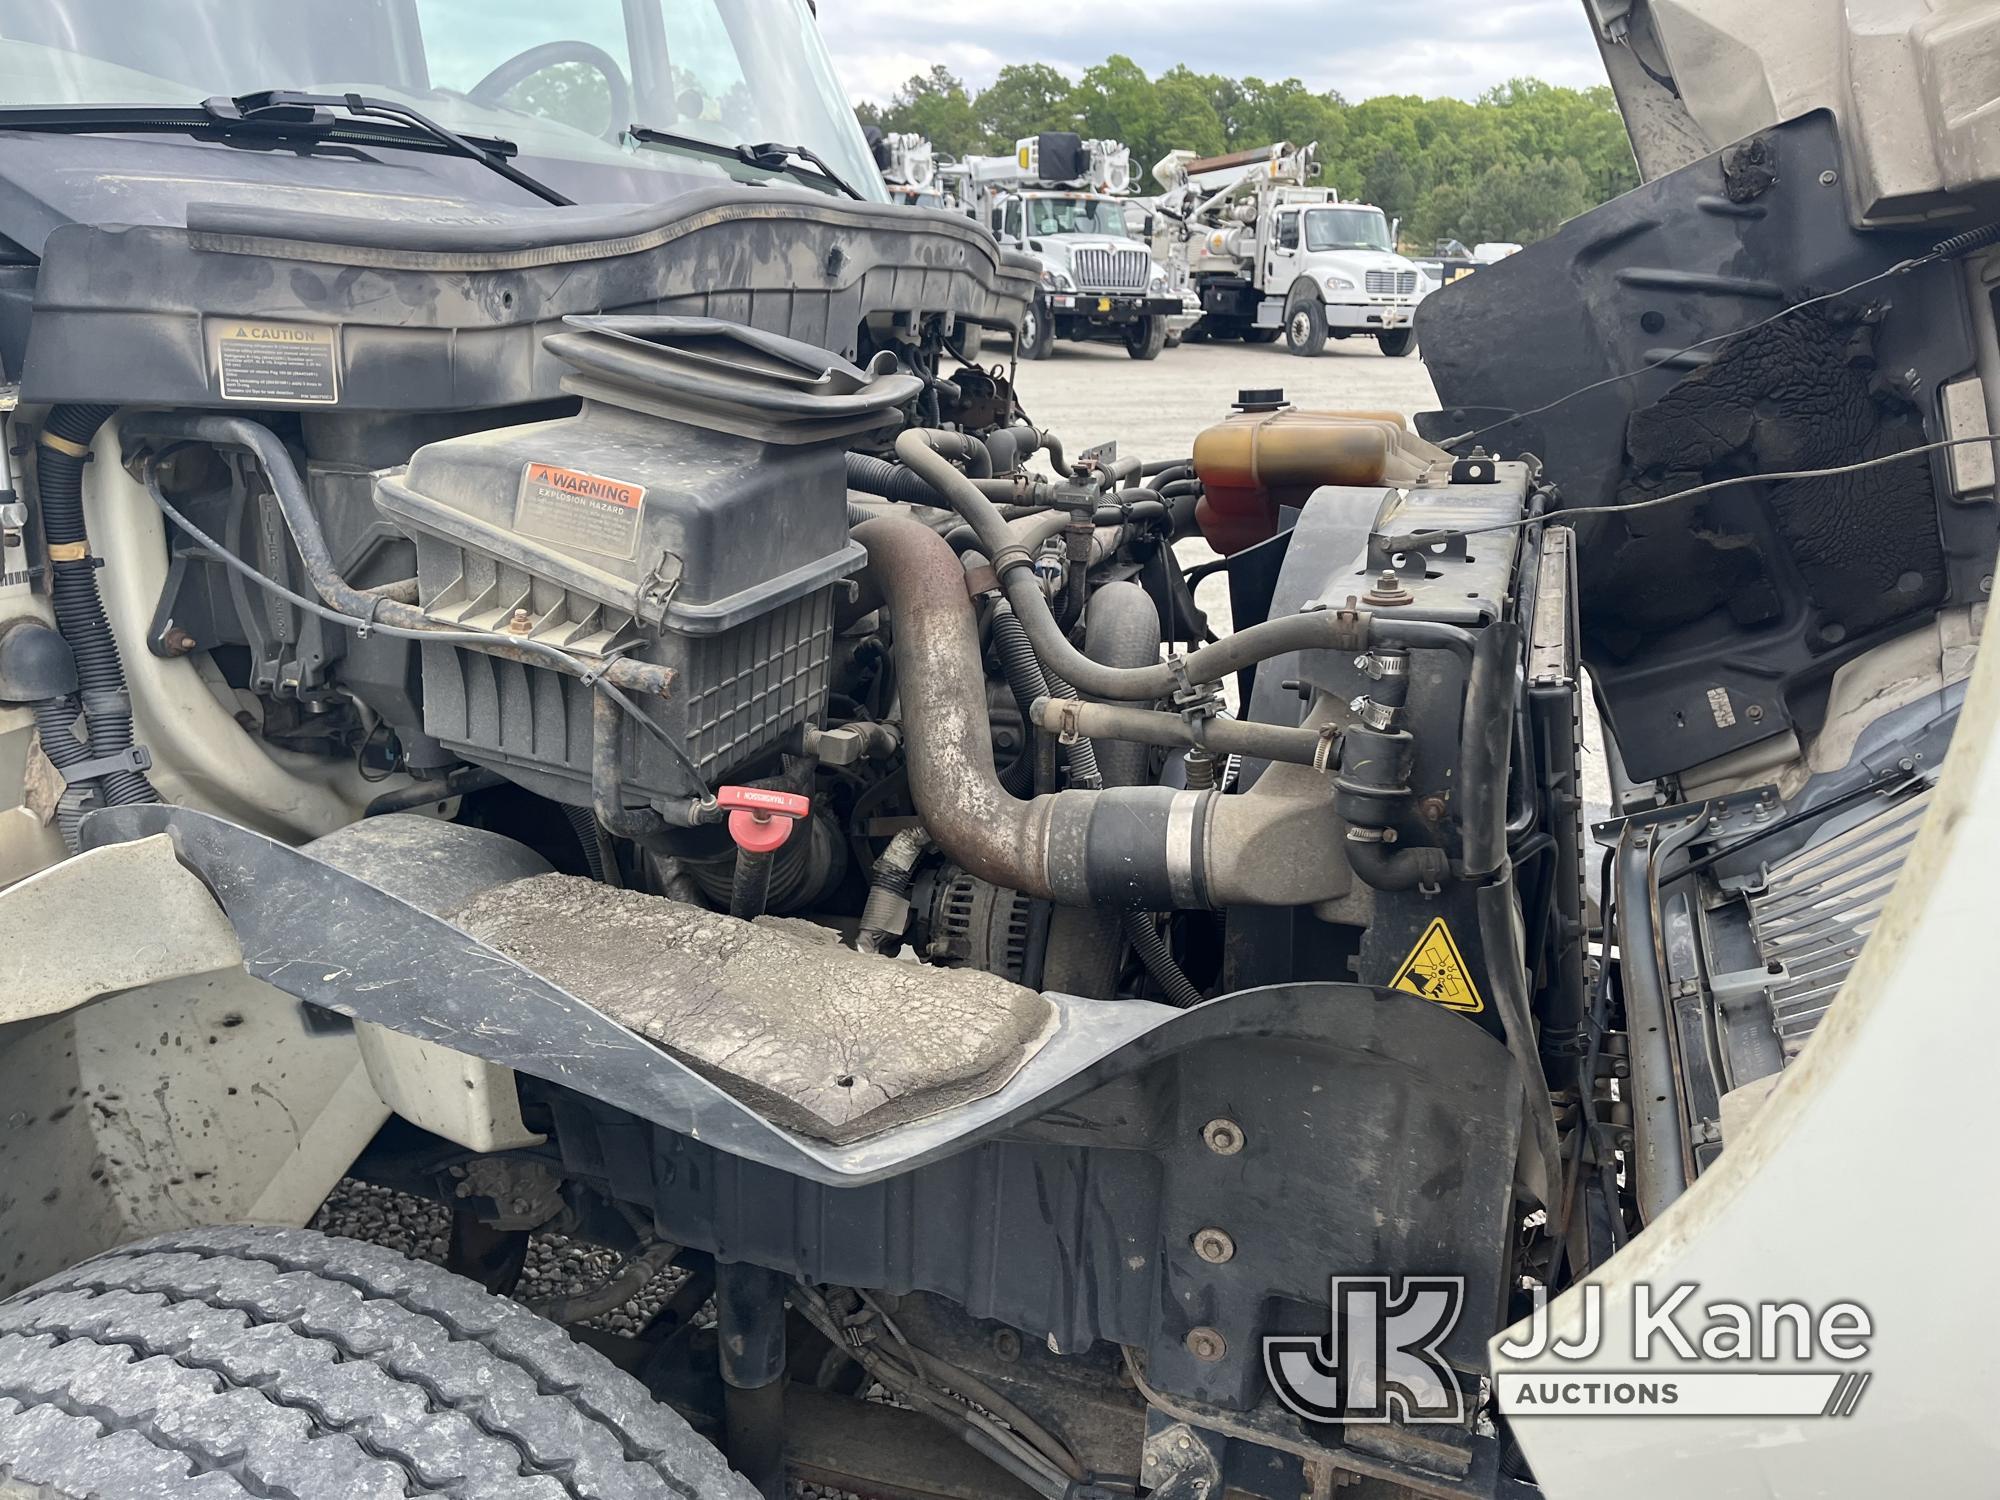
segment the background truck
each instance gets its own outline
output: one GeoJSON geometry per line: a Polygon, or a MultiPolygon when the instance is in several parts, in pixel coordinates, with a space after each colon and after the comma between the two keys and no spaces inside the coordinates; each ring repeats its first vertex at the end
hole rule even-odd
{"type": "Polygon", "coordinates": [[[1284,143],[1206,160],[1175,150],[1152,169],[1163,189],[1156,237],[1169,254],[1184,261],[1204,315],[1187,335],[1274,343],[1282,334],[1291,353],[1315,357],[1330,338],[1371,334],[1385,355],[1402,358],[1414,347],[1413,318],[1424,286],[1417,265],[1396,253],[1394,228],[1377,206],[1342,201],[1333,188],[1316,186],[1320,173],[1315,146],[1284,143]]]}
{"type": "Polygon", "coordinates": [[[928,137],[913,133],[874,133],[869,140],[890,201],[902,206],[945,210],[956,205],[948,189],[947,164],[939,161],[928,137]]]}
{"type": "Polygon", "coordinates": [[[1040,287],[1020,334],[1022,358],[1046,358],[1057,337],[1075,340],[1121,340],[1134,359],[1154,359],[1167,344],[1173,322],[1184,315],[1184,303],[1144,243],[1130,233],[1122,194],[1131,184],[1129,148],[1116,142],[1084,139],[1070,132],[1047,132],[1018,141],[1013,156],[971,157],[965,163],[973,215],[1007,246],[1024,248],[1043,263],[1040,287]]]}

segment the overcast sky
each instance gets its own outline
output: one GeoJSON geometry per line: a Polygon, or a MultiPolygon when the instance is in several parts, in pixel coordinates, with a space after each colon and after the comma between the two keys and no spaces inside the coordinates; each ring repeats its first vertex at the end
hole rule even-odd
{"type": "Polygon", "coordinates": [[[1605,82],[1581,0],[1170,0],[1061,0],[1023,4],[1016,0],[818,0],[821,25],[844,83],[854,98],[885,101],[906,78],[941,61],[977,89],[1009,61],[1046,61],[1073,77],[1114,51],[1132,56],[1154,76],[1182,61],[1201,71],[1276,80],[1295,75],[1316,89],[1335,88],[1351,101],[1383,93],[1472,96],[1513,76],[1529,75],[1573,87],[1605,82]]]}

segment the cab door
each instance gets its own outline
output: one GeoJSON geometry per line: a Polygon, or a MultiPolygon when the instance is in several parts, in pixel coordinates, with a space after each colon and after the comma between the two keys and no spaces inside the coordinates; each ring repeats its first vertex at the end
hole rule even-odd
{"type": "Polygon", "coordinates": [[[1284,296],[1299,272],[1303,254],[1301,212],[1297,207],[1281,207],[1273,211],[1263,247],[1264,292],[1269,295],[1284,296]]]}

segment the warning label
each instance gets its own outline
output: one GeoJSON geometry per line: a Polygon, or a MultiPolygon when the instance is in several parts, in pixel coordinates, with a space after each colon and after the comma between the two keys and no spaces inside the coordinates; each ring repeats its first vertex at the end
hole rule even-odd
{"type": "Polygon", "coordinates": [[[218,319],[209,321],[212,360],[218,373],[220,395],[229,400],[330,404],[338,400],[336,330],[327,326],[218,319]]]}
{"type": "Polygon", "coordinates": [[[640,485],[540,462],[530,462],[524,466],[515,515],[515,529],[525,534],[625,560],[635,556],[645,489],[640,485]]]}
{"type": "Polygon", "coordinates": [[[1443,917],[1433,919],[1391,983],[1391,988],[1407,992],[1454,1010],[1469,1013],[1481,1013],[1485,1007],[1470,970],[1443,917]]]}

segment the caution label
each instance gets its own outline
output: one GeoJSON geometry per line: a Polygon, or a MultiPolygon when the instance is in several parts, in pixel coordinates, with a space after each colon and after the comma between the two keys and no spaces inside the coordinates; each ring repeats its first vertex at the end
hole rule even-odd
{"type": "Polygon", "coordinates": [[[338,401],[336,330],[328,326],[212,318],[209,324],[212,357],[223,399],[244,401],[331,404],[338,401]]]}
{"type": "Polygon", "coordinates": [[[515,526],[521,533],[618,558],[631,559],[636,552],[645,487],[623,481],[533,460],[524,466],[517,502],[515,526]]]}
{"type": "Polygon", "coordinates": [[[1391,982],[1391,988],[1407,992],[1454,1010],[1471,1014],[1481,1012],[1486,1008],[1469,968],[1443,917],[1433,919],[1391,982]]]}

